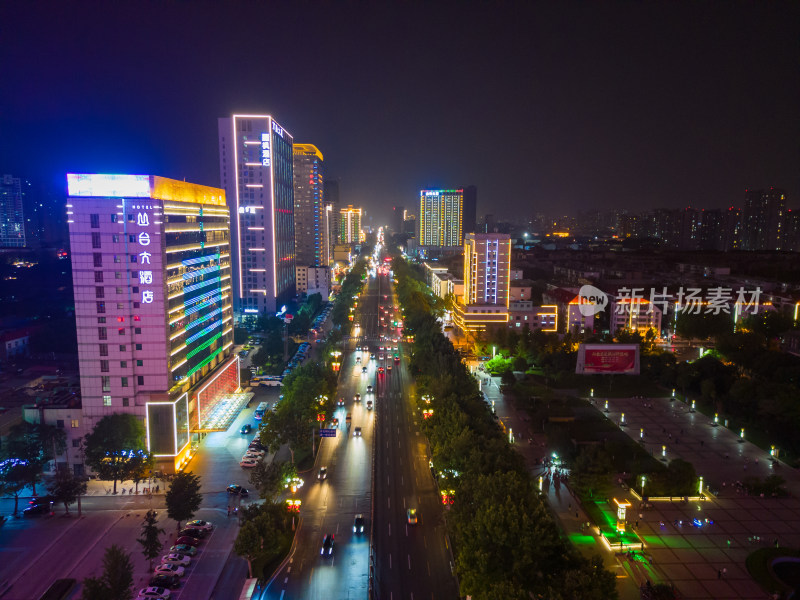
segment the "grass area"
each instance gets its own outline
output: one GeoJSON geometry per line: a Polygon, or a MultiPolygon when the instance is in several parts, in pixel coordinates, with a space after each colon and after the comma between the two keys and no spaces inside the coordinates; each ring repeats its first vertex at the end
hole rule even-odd
{"type": "Polygon", "coordinates": [[[800,550],[794,550],[782,548],[764,548],[751,553],[746,559],[746,566],[749,573],[768,593],[779,593],[792,591],[790,586],[784,584],[773,575],[769,567],[774,559],[782,557],[789,557],[800,558],[800,550]]]}
{"type": "MultiPolygon", "coordinates": [[[[604,500],[600,501],[588,500],[583,501],[582,507],[587,513],[591,521],[596,524],[613,549],[620,550],[620,542],[624,547],[635,546],[639,546],[642,542],[638,535],[629,529],[624,531],[618,531],[616,527],[616,506],[613,506],[604,500]]],[[[619,500],[631,500],[624,496],[620,496],[619,500]]]]}

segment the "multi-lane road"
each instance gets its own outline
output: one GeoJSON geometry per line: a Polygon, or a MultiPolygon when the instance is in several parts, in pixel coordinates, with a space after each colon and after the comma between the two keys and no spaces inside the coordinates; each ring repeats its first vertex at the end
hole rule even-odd
{"type": "Polygon", "coordinates": [[[287,599],[343,599],[372,597],[381,599],[458,598],[457,587],[451,572],[451,556],[444,530],[442,508],[428,464],[426,443],[418,428],[417,415],[412,403],[414,388],[403,343],[392,341],[400,337],[400,330],[390,326],[396,302],[389,275],[378,275],[369,281],[355,311],[353,337],[345,343],[337,397],[344,399],[345,406],[336,410],[340,425],[336,437],[323,440],[312,474],[308,475],[302,496],[302,517],[291,556],[277,573],[262,598],[287,599]],[[336,544],[330,557],[321,554],[324,535],[333,533],[336,544]],[[365,516],[365,532],[352,532],[356,514],[365,516]],[[408,524],[407,509],[417,508],[418,523],[408,524]],[[327,479],[321,482],[316,478],[320,467],[327,466],[327,479]],[[367,410],[367,400],[373,400],[374,410],[367,410]],[[346,426],[346,413],[351,413],[351,426],[346,426]],[[361,437],[354,436],[356,426],[361,428],[361,437]],[[399,363],[392,358],[397,352],[399,363]]]}

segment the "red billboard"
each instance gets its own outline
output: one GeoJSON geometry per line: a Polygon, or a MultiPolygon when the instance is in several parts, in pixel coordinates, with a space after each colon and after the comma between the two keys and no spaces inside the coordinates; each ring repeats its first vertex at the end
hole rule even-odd
{"type": "Polygon", "coordinates": [[[639,344],[580,344],[576,369],[576,374],[640,374],[639,344]]]}

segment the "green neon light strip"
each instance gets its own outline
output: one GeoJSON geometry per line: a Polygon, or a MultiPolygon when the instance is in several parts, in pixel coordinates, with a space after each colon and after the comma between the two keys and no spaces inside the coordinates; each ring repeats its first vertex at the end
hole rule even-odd
{"type": "Polygon", "coordinates": [[[187,372],[186,377],[190,377],[194,373],[201,369],[213,360],[216,356],[222,352],[222,347],[212,355],[205,359],[200,363],[187,372]]]}
{"type": "Polygon", "coordinates": [[[186,358],[190,358],[199,352],[213,344],[217,340],[222,337],[222,333],[219,333],[214,336],[199,346],[193,349],[191,352],[187,353],[186,358]]]}

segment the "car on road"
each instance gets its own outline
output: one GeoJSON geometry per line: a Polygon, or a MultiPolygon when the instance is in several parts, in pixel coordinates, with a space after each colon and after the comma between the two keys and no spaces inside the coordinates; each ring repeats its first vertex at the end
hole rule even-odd
{"type": "Polygon", "coordinates": [[[174,589],[180,586],[180,578],[178,575],[170,574],[159,574],[153,576],[149,581],[149,585],[152,587],[157,587],[170,589],[174,589]]]}
{"type": "Polygon", "coordinates": [[[208,532],[213,531],[214,525],[210,522],[203,520],[196,519],[191,521],[187,522],[184,527],[186,528],[201,529],[208,532]]]}
{"type": "Polygon", "coordinates": [[[354,519],[353,528],[353,533],[364,533],[364,518],[362,514],[357,514],[354,519]]]}
{"type": "Polygon", "coordinates": [[[191,558],[185,555],[176,553],[172,553],[166,555],[162,557],[162,564],[166,564],[182,566],[188,566],[191,562],[191,558]]]}
{"type": "Polygon", "coordinates": [[[353,435],[355,437],[360,437],[362,436],[362,432],[361,427],[355,427],[353,435]]]}
{"type": "Polygon", "coordinates": [[[392,371],[392,364],[388,364],[387,367],[386,366],[388,372],[392,371]]]}
{"type": "Polygon", "coordinates": [[[176,564],[163,563],[155,567],[154,573],[158,575],[159,574],[174,575],[180,577],[184,576],[185,572],[184,567],[176,564]]]}
{"type": "Polygon", "coordinates": [[[381,353],[379,356],[379,360],[384,360],[384,354],[381,353]]]}
{"type": "Polygon", "coordinates": [[[366,405],[367,410],[372,410],[373,408],[373,402],[370,398],[370,400],[367,400],[366,405]]]}
{"type": "Polygon", "coordinates": [[[186,555],[192,557],[196,556],[198,551],[194,546],[186,544],[177,544],[170,547],[170,553],[177,553],[186,555]]]}
{"type": "Polygon", "coordinates": [[[384,367],[382,366],[380,366],[378,370],[379,375],[384,373],[384,367]]]}
{"type": "Polygon", "coordinates": [[[368,394],[373,392],[373,387],[372,385],[368,385],[366,390],[368,394]]]}
{"type": "Polygon", "coordinates": [[[248,490],[240,485],[236,484],[232,484],[227,487],[227,493],[233,495],[238,495],[246,498],[249,494],[248,490]]]}
{"type": "Polygon", "coordinates": [[[399,364],[400,358],[398,354],[395,354],[394,357],[394,362],[399,364]]]}
{"type": "Polygon", "coordinates": [[[168,600],[172,594],[168,589],[161,587],[148,587],[146,588],[142,588],[138,593],[137,600],[168,600]]]}
{"type": "Polygon", "coordinates": [[[417,512],[416,508],[409,508],[407,511],[407,520],[408,524],[414,525],[417,524],[418,520],[417,512]]]}
{"type": "Polygon", "coordinates": [[[23,510],[23,517],[36,517],[45,515],[51,513],[51,506],[49,502],[45,503],[35,504],[23,510]]]}
{"type": "Polygon", "coordinates": [[[240,466],[244,468],[252,468],[258,465],[258,460],[255,458],[251,458],[243,457],[241,461],[240,462],[240,466]]]}
{"type": "Polygon", "coordinates": [[[344,398],[339,398],[337,402],[337,406],[341,407],[345,405],[344,400],[344,398]]]}
{"type": "Polygon", "coordinates": [[[320,467],[318,474],[318,480],[322,481],[326,479],[327,477],[327,467],[323,466],[324,467],[320,467]]]}
{"type": "Polygon", "coordinates": [[[190,545],[195,547],[199,546],[202,540],[198,538],[187,535],[181,535],[176,539],[175,543],[178,544],[190,545]]]}
{"type": "Polygon", "coordinates": [[[320,554],[329,556],[333,554],[332,553],[334,548],[334,534],[330,533],[324,536],[323,540],[320,554]]]}
{"type": "Polygon", "coordinates": [[[250,424],[244,424],[240,429],[240,433],[243,434],[247,434],[251,432],[252,430],[252,425],[250,424]]]}
{"type": "Polygon", "coordinates": [[[365,366],[361,368],[363,369],[361,370],[362,374],[366,374],[368,371],[367,367],[365,366]]]}
{"type": "Polygon", "coordinates": [[[354,401],[356,402],[360,402],[361,398],[361,394],[360,393],[356,393],[354,397],[354,401]]]}
{"type": "Polygon", "coordinates": [[[332,421],[332,426],[333,428],[337,428],[339,425],[339,420],[336,416],[332,421]]]}

